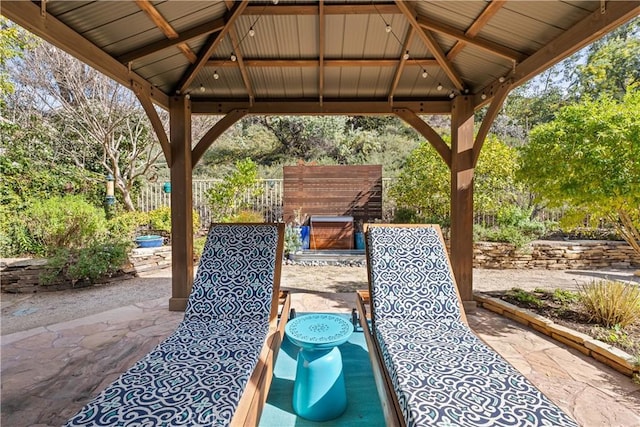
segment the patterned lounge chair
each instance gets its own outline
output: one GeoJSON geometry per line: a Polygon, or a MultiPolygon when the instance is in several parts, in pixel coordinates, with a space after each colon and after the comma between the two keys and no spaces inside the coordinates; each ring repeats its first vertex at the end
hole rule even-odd
{"type": "Polygon", "coordinates": [[[359,291],[358,304],[361,322],[366,336],[388,425],[409,426],[577,426],[572,420],[499,355],[482,342],[468,327],[439,227],[428,226],[373,225],[368,227],[366,235],[369,278],[369,292],[359,291]],[[370,296],[371,334],[367,325],[365,305],[370,296]]]}
{"type": "Polygon", "coordinates": [[[282,339],[290,302],[287,295],[278,295],[282,259],[284,224],[222,224],[211,226],[183,320],[175,332],[120,377],[69,421],[66,426],[194,426],[256,425],[271,382],[273,364],[282,339]],[[278,300],[284,298],[282,318],[278,324],[278,300]]]}

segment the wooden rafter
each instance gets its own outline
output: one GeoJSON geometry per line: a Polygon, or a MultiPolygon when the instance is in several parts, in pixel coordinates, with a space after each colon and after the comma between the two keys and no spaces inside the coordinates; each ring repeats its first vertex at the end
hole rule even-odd
{"type": "Polygon", "coordinates": [[[249,98],[250,104],[252,104],[255,96],[249,76],[243,60],[243,56],[240,47],[239,40],[236,33],[235,28],[231,27],[229,31],[229,37],[230,37],[236,58],[237,65],[241,73],[242,78],[249,98]]]}
{"type": "MultiPolygon", "coordinates": [[[[245,57],[244,62],[245,67],[262,67],[266,68],[270,67],[285,68],[289,67],[312,68],[319,67],[320,63],[319,59],[249,59],[245,57]]],[[[323,61],[323,67],[394,67],[398,65],[398,59],[325,59],[323,61]]],[[[437,61],[427,58],[411,58],[405,61],[405,67],[431,67],[438,66],[437,61]]],[[[208,67],[213,67],[217,69],[227,67],[233,67],[236,65],[226,60],[209,60],[206,65],[208,67]]]]}
{"type": "Polygon", "coordinates": [[[177,45],[184,44],[190,40],[222,30],[224,27],[225,21],[221,18],[205,23],[184,31],[178,35],[178,37],[174,39],[166,39],[155,42],[126,53],[116,58],[122,63],[127,63],[154,53],[177,45]]]}
{"type": "Polygon", "coordinates": [[[181,93],[185,91],[193,81],[199,72],[208,60],[234,24],[237,18],[241,15],[248,4],[248,0],[242,0],[242,1],[234,4],[234,8],[229,11],[229,16],[225,22],[225,26],[218,33],[211,35],[199,53],[196,61],[189,68],[185,74],[184,74],[176,88],[177,91],[181,93]]]}
{"type": "Polygon", "coordinates": [[[405,1],[401,0],[396,0],[396,4],[409,22],[410,26],[415,30],[426,46],[431,52],[449,79],[458,90],[463,90],[465,85],[450,61],[446,57],[442,49],[429,31],[421,28],[417,20],[417,15],[414,10],[412,5],[405,1]]]}
{"type": "Polygon", "coordinates": [[[409,27],[403,44],[400,58],[397,64],[397,66],[391,86],[388,92],[388,99],[390,104],[394,103],[393,102],[393,98],[401,77],[406,62],[409,58],[405,57],[409,54],[408,47],[413,39],[414,31],[414,27],[409,27]]]}
{"type": "MultiPolygon", "coordinates": [[[[135,0],[138,7],[146,13],[154,23],[163,33],[168,39],[175,39],[179,37],[179,35],[167,20],[162,15],[150,2],[149,0],[135,0]]],[[[188,45],[184,42],[177,44],[178,49],[184,54],[191,63],[194,63],[197,57],[188,45]]]]}
{"type": "Polygon", "coordinates": [[[318,65],[319,83],[319,101],[322,106],[323,101],[325,77],[324,69],[325,43],[325,9],[324,0],[319,0],[318,7],[318,23],[319,27],[318,32],[318,41],[319,61],[318,65]]]}
{"type": "MultiPolygon", "coordinates": [[[[472,45],[482,49],[487,52],[510,60],[520,60],[524,58],[523,54],[514,50],[498,44],[482,39],[467,36],[465,33],[452,27],[435,21],[423,16],[418,16],[417,19],[418,24],[423,28],[437,32],[453,38],[466,44],[472,45]]],[[[448,55],[449,62],[451,59],[448,55]]]]}
{"type": "MultiPolygon", "coordinates": [[[[495,0],[487,2],[486,6],[478,17],[474,21],[465,32],[465,36],[472,38],[476,36],[487,23],[502,7],[507,0],[495,0]]],[[[447,54],[447,58],[451,61],[464,49],[466,43],[460,40],[458,40],[447,54]]]]}

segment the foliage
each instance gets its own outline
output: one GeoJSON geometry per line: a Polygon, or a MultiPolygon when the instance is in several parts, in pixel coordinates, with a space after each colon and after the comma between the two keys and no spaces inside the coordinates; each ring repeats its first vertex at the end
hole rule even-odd
{"type": "MultiPolygon", "coordinates": [[[[7,71],[7,62],[15,58],[19,58],[24,55],[24,51],[30,47],[34,42],[32,37],[25,31],[5,18],[0,15],[0,94],[10,93],[14,91],[14,85],[10,78],[10,74],[7,71]]],[[[0,100],[0,105],[4,105],[4,96],[0,100]]]]}
{"type": "Polygon", "coordinates": [[[139,227],[149,224],[149,214],[145,212],[131,211],[126,211],[117,214],[107,222],[107,227],[110,235],[114,240],[131,241],[136,237],[136,232],[139,227]]]}
{"type": "Polygon", "coordinates": [[[290,224],[285,225],[284,242],[284,253],[288,255],[289,254],[298,252],[302,247],[302,242],[300,228],[296,227],[290,224]]]}
{"type": "Polygon", "coordinates": [[[534,293],[523,290],[524,289],[514,287],[506,293],[508,296],[523,304],[533,307],[537,308],[542,307],[543,303],[540,298],[535,295],[534,293]]]}
{"type": "Polygon", "coordinates": [[[200,236],[202,237],[195,238],[193,241],[193,255],[195,259],[200,259],[204,250],[204,248],[206,241],[206,236],[200,236]]]}
{"type": "Polygon", "coordinates": [[[603,40],[592,44],[588,49],[586,61],[576,67],[576,77],[577,83],[576,88],[579,92],[580,98],[597,98],[605,96],[619,100],[623,98],[628,88],[640,83],[640,18],[636,18],[626,25],[619,28],[603,40]]]}
{"type": "Polygon", "coordinates": [[[513,204],[505,204],[497,209],[496,218],[496,222],[494,226],[478,225],[474,226],[474,240],[479,241],[505,242],[513,244],[516,248],[520,248],[531,241],[541,237],[546,233],[547,229],[546,224],[537,220],[531,218],[532,214],[531,209],[525,209],[513,204]]]}
{"type": "MultiPolygon", "coordinates": [[[[446,225],[449,216],[451,183],[450,171],[434,149],[428,142],[424,142],[409,155],[399,176],[389,192],[396,202],[399,215],[414,222],[435,222],[446,225]]],[[[517,159],[515,150],[509,147],[494,136],[489,136],[486,141],[476,169],[475,184],[475,211],[492,212],[505,204],[513,201],[516,186],[514,180],[517,159]]]]}
{"type": "Polygon", "coordinates": [[[41,276],[41,280],[44,284],[48,284],[59,278],[75,283],[79,281],[87,281],[91,284],[102,278],[110,276],[120,270],[127,261],[131,242],[93,242],[87,246],[80,248],[58,248],[48,260],[46,273],[41,276]]]}
{"type": "Polygon", "coordinates": [[[612,327],[616,325],[623,327],[630,325],[640,320],[640,287],[622,282],[609,280],[598,280],[585,285],[581,285],[579,289],[580,300],[591,317],[592,321],[607,327],[612,327]]]}
{"type": "Polygon", "coordinates": [[[594,223],[604,218],[616,223],[619,233],[640,253],[640,161],[640,91],[629,90],[621,103],[606,96],[595,101],[589,100],[563,108],[554,121],[537,127],[532,131],[530,143],[521,149],[522,160],[517,175],[518,179],[536,191],[539,198],[547,202],[550,207],[569,207],[561,222],[562,226],[572,226],[580,224],[588,213],[594,223]]]}
{"type": "MultiPolygon", "coordinates": [[[[167,233],[171,233],[171,208],[167,206],[161,207],[151,211],[146,215],[148,215],[149,225],[152,230],[163,231],[167,233]]],[[[194,230],[197,230],[197,226],[196,228],[194,224],[194,230]]]]}
{"type": "Polygon", "coordinates": [[[64,196],[34,201],[24,214],[24,223],[32,246],[31,250],[34,254],[46,256],[52,254],[59,248],[71,249],[76,248],[82,248],[97,240],[101,239],[106,233],[106,224],[104,211],[89,204],[80,196],[64,196]]]}
{"type": "Polygon", "coordinates": [[[263,189],[262,187],[256,185],[258,177],[257,170],[257,166],[249,157],[243,160],[237,161],[235,165],[235,170],[223,178],[220,182],[216,182],[206,193],[207,201],[211,209],[213,221],[220,222],[228,221],[238,210],[250,208],[246,204],[242,202],[244,194],[248,194],[252,198],[258,196],[263,189]]]}
{"type": "Polygon", "coordinates": [[[226,219],[224,222],[235,223],[261,223],[265,221],[264,216],[259,212],[253,210],[247,209],[241,209],[226,219]]]}

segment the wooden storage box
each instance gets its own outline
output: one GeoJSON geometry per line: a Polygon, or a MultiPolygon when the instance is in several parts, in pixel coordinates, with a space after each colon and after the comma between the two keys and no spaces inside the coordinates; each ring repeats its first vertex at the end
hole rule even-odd
{"type": "Polygon", "coordinates": [[[354,244],[353,225],[353,216],[311,216],[310,221],[310,226],[311,230],[310,237],[310,249],[353,249],[354,244]]]}

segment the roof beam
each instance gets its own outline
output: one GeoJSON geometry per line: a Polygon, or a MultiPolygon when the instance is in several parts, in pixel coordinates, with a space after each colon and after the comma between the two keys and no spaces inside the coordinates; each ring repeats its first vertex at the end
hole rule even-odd
{"type": "MultiPolygon", "coordinates": [[[[521,53],[501,45],[479,38],[468,37],[465,33],[452,27],[432,20],[423,16],[418,16],[417,19],[418,24],[423,28],[437,32],[453,38],[466,44],[472,45],[482,49],[492,54],[511,60],[522,60],[525,56],[521,53]]],[[[452,60],[447,56],[448,60],[452,60]]]]}
{"type": "Polygon", "coordinates": [[[194,27],[179,34],[177,38],[160,40],[129,52],[122,55],[117,58],[120,62],[125,64],[168,48],[185,43],[195,38],[223,30],[225,23],[224,19],[217,19],[194,27]]]}
{"type": "Polygon", "coordinates": [[[148,92],[150,99],[168,110],[169,105],[169,98],[163,92],[156,88],[147,81],[111,56],[67,26],[49,14],[42,16],[40,6],[30,1],[2,1],[2,15],[34,34],[68,53],[88,65],[92,67],[126,87],[131,88],[133,82],[140,84],[143,89],[148,92]]]}
{"type": "MultiPolygon", "coordinates": [[[[179,35],[171,25],[149,1],[150,0],[135,0],[137,6],[147,14],[152,21],[163,33],[168,39],[175,39],[179,37],[179,35]]],[[[179,49],[191,63],[194,63],[197,58],[195,54],[186,43],[183,42],[176,45],[179,49]]]]}
{"type": "Polygon", "coordinates": [[[239,67],[244,84],[251,104],[252,104],[255,97],[254,93],[248,73],[244,64],[243,57],[241,53],[237,35],[235,29],[236,28],[230,28],[229,34],[236,57],[237,66],[239,67]]]}
{"type": "MultiPolygon", "coordinates": [[[[507,0],[494,0],[486,3],[488,4],[486,6],[480,14],[464,33],[468,37],[474,38],[487,23],[502,7],[507,0]]],[[[451,61],[464,49],[466,43],[460,40],[458,40],[447,54],[447,58],[451,61]]]]}
{"type": "Polygon", "coordinates": [[[191,98],[192,112],[196,114],[212,114],[216,115],[227,114],[234,110],[247,110],[247,114],[278,115],[316,115],[320,114],[335,115],[392,115],[396,108],[408,109],[418,114],[451,114],[451,103],[449,98],[435,101],[403,100],[396,99],[392,107],[386,99],[354,100],[344,100],[324,99],[322,106],[316,99],[262,101],[257,99],[252,106],[245,100],[197,99],[191,98]]]}
{"type": "Polygon", "coordinates": [[[484,117],[475,139],[473,146],[473,167],[476,167],[481,151],[482,147],[492,125],[501,109],[506,98],[510,91],[511,86],[510,82],[505,81],[498,89],[496,94],[493,98],[489,107],[484,117]]]}
{"type": "Polygon", "coordinates": [[[433,36],[430,32],[421,28],[417,21],[417,15],[412,5],[405,1],[401,0],[396,0],[397,5],[409,22],[409,23],[416,31],[424,43],[431,52],[438,62],[449,79],[458,90],[462,91],[465,85],[454,68],[433,36]]]}
{"type": "Polygon", "coordinates": [[[405,64],[407,60],[406,55],[408,55],[408,47],[413,39],[414,32],[414,28],[410,26],[408,29],[402,48],[400,59],[399,59],[393,80],[390,88],[388,94],[388,99],[390,104],[394,103],[393,102],[393,98],[403,71],[405,64]]]}
{"type": "Polygon", "coordinates": [[[183,76],[175,90],[181,93],[186,91],[197,75],[227,34],[232,26],[233,26],[237,18],[241,15],[248,4],[248,0],[243,0],[240,2],[234,4],[234,9],[230,11],[228,19],[227,18],[223,29],[215,35],[211,35],[199,53],[196,61],[189,68],[183,76]]]}
{"type": "MultiPolygon", "coordinates": [[[[292,67],[302,68],[311,67],[318,67],[320,63],[318,59],[250,59],[244,58],[244,63],[245,67],[279,67],[277,68],[292,67]]],[[[390,67],[398,65],[398,59],[324,59],[323,64],[326,67],[390,67]]],[[[440,66],[435,60],[428,58],[411,58],[405,61],[405,65],[410,67],[417,66],[422,68],[440,66]]],[[[236,66],[228,60],[209,60],[205,66],[218,68],[231,67],[236,66]]]]}
{"type": "MultiPolygon", "coordinates": [[[[333,15],[380,14],[401,14],[399,8],[394,3],[381,3],[377,4],[346,4],[342,5],[330,4],[324,6],[324,13],[327,15],[333,15]]],[[[243,15],[318,15],[318,6],[309,4],[287,4],[275,5],[265,4],[264,6],[254,5],[247,7],[243,15]]]]}
{"type": "Polygon", "coordinates": [[[247,114],[247,109],[230,110],[222,119],[215,123],[200,140],[192,150],[191,160],[192,162],[192,168],[194,168],[205,153],[208,148],[214,143],[217,138],[239,120],[247,114]]]}
{"type": "Polygon", "coordinates": [[[395,108],[392,112],[409,124],[423,136],[425,137],[438,153],[449,168],[451,168],[452,156],[451,149],[437,132],[427,123],[418,116],[415,112],[405,108],[395,108]]]}
{"type": "Polygon", "coordinates": [[[154,107],[148,94],[138,83],[134,82],[132,85],[132,90],[140,102],[147,115],[158,138],[168,167],[171,167],[172,163],[171,150],[171,145],[167,134],[165,130],[161,119],[154,107]]]}

